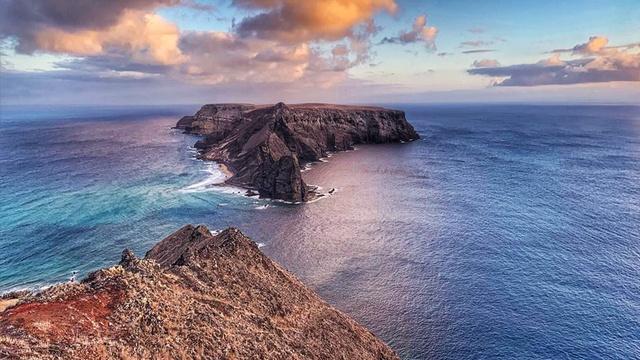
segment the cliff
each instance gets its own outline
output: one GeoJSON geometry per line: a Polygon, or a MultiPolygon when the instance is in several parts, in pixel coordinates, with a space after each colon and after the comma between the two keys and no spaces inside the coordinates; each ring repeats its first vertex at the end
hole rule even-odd
{"type": "Polygon", "coordinates": [[[377,107],[318,104],[287,105],[280,103],[274,105],[224,104],[204,105],[194,116],[185,116],[178,123],[176,127],[191,133],[205,136],[194,145],[201,150],[201,158],[225,164],[233,174],[228,183],[255,190],[263,197],[296,202],[308,201],[318,195],[314,190],[305,184],[300,169],[306,163],[316,161],[332,152],[347,150],[358,144],[404,142],[416,140],[419,136],[405,118],[404,112],[377,107]]]}
{"type": "Polygon", "coordinates": [[[120,264],[94,272],[80,283],[60,284],[36,294],[21,293],[18,299],[3,299],[8,308],[0,311],[0,358],[13,359],[31,358],[38,359],[110,359],[114,358],[159,359],[211,358],[224,359],[397,359],[395,353],[372,334],[347,316],[328,305],[287,271],[261,253],[253,242],[236,229],[231,228],[213,236],[206,227],[187,225],[157,244],[141,260],[125,249],[120,264]]]}

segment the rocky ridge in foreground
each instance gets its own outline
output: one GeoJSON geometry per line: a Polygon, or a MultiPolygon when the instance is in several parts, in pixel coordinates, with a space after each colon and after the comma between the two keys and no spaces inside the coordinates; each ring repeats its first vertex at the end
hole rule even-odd
{"type": "Polygon", "coordinates": [[[405,117],[405,112],[378,107],[319,104],[305,104],[287,105],[280,103],[274,105],[228,104],[211,104],[203,106],[194,116],[185,116],[175,125],[186,132],[205,136],[195,144],[201,150],[201,158],[225,164],[232,174],[227,183],[257,191],[261,197],[297,202],[309,201],[319,195],[302,179],[301,168],[306,163],[317,161],[332,152],[348,150],[357,144],[406,142],[416,140],[419,136],[405,117]]]}
{"type": "Polygon", "coordinates": [[[141,260],[126,249],[119,265],[96,271],[81,282],[57,285],[36,294],[22,293],[15,299],[3,298],[9,308],[0,311],[0,358],[5,359],[170,359],[203,358],[224,359],[397,359],[396,354],[370,332],[344,314],[325,303],[291,274],[261,253],[256,244],[236,229],[230,228],[213,236],[206,227],[187,225],[158,243],[141,260]]]}

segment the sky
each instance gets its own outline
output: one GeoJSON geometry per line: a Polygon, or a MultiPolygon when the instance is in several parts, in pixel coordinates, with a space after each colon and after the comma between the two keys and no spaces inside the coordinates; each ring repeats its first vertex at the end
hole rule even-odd
{"type": "Polygon", "coordinates": [[[501,103],[621,103],[640,104],[640,0],[542,0],[532,1],[482,0],[127,0],[0,0],[0,104],[66,104],[107,105],[198,104],[206,102],[243,102],[436,103],[462,102],[501,103]]]}

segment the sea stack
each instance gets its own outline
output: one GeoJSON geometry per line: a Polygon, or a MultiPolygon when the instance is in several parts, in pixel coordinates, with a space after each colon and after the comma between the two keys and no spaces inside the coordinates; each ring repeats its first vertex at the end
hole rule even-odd
{"type": "Polygon", "coordinates": [[[234,227],[213,236],[206,227],[187,225],[158,243],[141,259],[126,249],[118,265],[94,272],[81,282],[57,285],[36,294],[22,293],[16,298],[5,297],[5,302],[11,302],[7,309],[0,312],[0,359],[105,359],[122,358],[145,359],[191,359],[195,358],[234,359],[398,359],[396,354],[370,332],[344,314],[328,305],[290,273],[261,253],[256,244],[234,227]]]}
{"type": "Polygon", "coordinates": [[[186,132],[204,136],[195,146],[201,151],[201,158],[222,163],[233,173],[227,183],[259,192],[260,197],[284,200],[290,202],[306,202],[319,195],[305,183],[300,170],[307,163],[317,161],[332,152],[348,150],[357,144],[407,142],[419,139],[418,134],[406,119],[403,111],[387,109],[379,107],[323,104],[303,104],[289,105],[279,103],[274,105],[228,104],[211,104],[203,106],[195,115],[182,117],[176,126],[186,132]]]}

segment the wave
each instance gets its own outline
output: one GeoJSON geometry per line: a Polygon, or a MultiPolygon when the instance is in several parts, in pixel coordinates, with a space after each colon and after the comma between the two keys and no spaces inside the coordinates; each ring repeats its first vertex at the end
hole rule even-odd
{"type": "Polygon", "coordinates": [[[301,169],[301,173],[303,173],[308,171],[312,168],[313,164],[312,162],[309,162],[305,164],[301,169]]]}
{"type": "Polygon", "coordinates": [[[189,193],[197,192],[201,192],[210,191],[214,190],[216,185],[223,184],[226,179],[225,173],[221,170],[219,165],[214,163],[208,163],[203,171],[209,174],[207,178],[203,180],[188,186],[179,191],[189,193]]]}
{"type": "Polygon", "coordinates": [[[195,155],[199,154],[198,148],[197,150],[195,147],[191,146],[187,146],[187,153],[195,155]]]}

